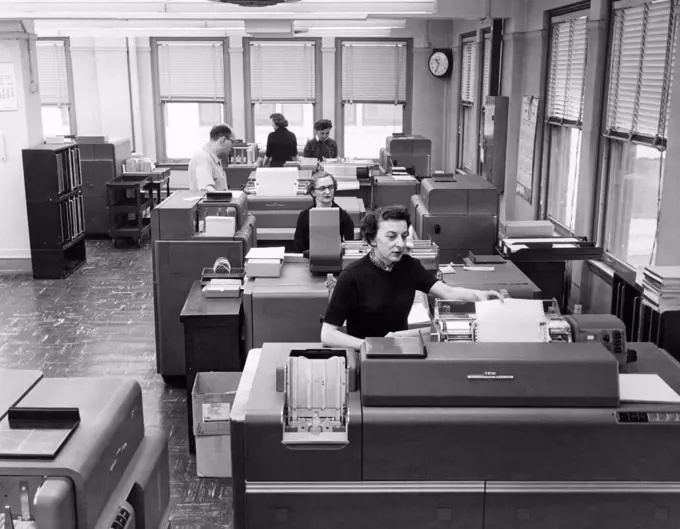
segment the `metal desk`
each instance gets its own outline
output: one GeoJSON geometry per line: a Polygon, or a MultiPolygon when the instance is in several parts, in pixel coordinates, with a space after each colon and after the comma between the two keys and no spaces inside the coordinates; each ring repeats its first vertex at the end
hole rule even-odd
{"type": "Polygon", "coordinates": [[[454,267],[457,273],[442,273],[443,281],[451,286],[484,290],[507,290],[509,296],[513,298],[526,299],[542,299],[543,294],[541,289],[533,282],[512,262],[508,261],[502,263],[483,264],[474,266],[494,267],[494,271],[466,271],[461,266],[454,267]]]}
{"type": "Polygon", "coordinates": [[[43,377],[43,372],[35,370],[9,369],[4,369],[0,368],[0,421],[7,414],[7,410],[13,406],[23,398],[43,377]]]}

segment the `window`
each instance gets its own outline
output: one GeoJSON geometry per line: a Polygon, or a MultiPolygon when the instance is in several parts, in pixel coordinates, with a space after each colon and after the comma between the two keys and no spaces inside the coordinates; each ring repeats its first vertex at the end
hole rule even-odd
{"type": "Polygon", "coordinates": [[[314,136],[315,108],[318,95],[317,91],[316,68],[317,45],[316,41],[297,40],[293,41],[279,40],[270,41],[249,41],[250,87],[250,96],[254,128],[253,137],[263,150],[266,145],[268,134],[272,132],[272,125],[269,116],[273,113],[280,113],[285,116],[289,124],[288,128],[296,135],[299,146],[304,146],[307,140],[314,136]]]}
{"type": "Polygon", "coordinates": [[[67,56],[69,50],[66,40],[41,40],[37,44],[37,56],[43,130],[44,137],[75,134],[75,120],[72,116],[72,97],[70,92],[69,71],[67,56]]]}
{"type": "Polygon", "coordinates": [[[343,41],[341,45],[341,65],[342,69],[341,90],[343,129],[343,151],[345,157],[376,159],[388,136],[404,132],[404,121],[407,104],[407,76],[408,46],[406,42],[390,41],[379,42],[343,41]]]}
{"type": "Polygon", "coordinates": [[[632,267],[645,266],[652,262],[656,243],[661,183],[664,167],[669,96],[674,66],[676,9],[671,0],[660,0],[653,2],[625,3],[614,7],[606,124],[608,156],[604,245],[607,252],[617,260],[632,267]]]}
{"type": "Polygon", "coordinates": [[[474,161],[478,148],[478,134],[476,130],[474,115],[477,96],[477,48],[476,37],[463,37],[462,46],[459,115],[459,129],[458,168],[474,172],[474,161]]]}
{"type": "Polygon", "coordinates": [[[587,17],[586,12],[581,11],[552,19],[548,80],[547,78],[546,135],[548,143],[547,208],[548,218],[572,232],[575,228],[577,203],[582,132],[587,44],[587,17]]]}
{"type": "Polygon", "coordinates": [[[184,162],[190,159],[194,152],[209,140],[209,131],[214,125],[226,121],[226,104],[225,57],[224,40],[162,40],[154,39],[154,60],[157,71],[157,94],[160,107],[160,127],[158,155],[160,162],[184,162]]]}

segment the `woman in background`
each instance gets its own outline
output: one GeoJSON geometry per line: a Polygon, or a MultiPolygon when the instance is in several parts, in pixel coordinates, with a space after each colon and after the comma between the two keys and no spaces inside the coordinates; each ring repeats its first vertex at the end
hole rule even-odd
{"type": "Polygon", "coordinates": [[[274,131],[268,135],[264,165],[272,167],[283,167],[286,162],[292,161],[296,160],[298,155],[296,134],[288,130],[288,122],[282,114],[278,113],[270,114],[274,131]]]}

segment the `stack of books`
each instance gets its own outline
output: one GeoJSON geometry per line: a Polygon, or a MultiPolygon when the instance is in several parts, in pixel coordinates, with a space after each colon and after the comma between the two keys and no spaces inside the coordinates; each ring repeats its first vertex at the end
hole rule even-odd
{"type": "Polygon", "coordinates": [[[645,303],[654,309],[660,312],[675,310],[680,310],[680,266],[653,266],[645,268],[642,281],[643,291],[643,299],[645,303]]]}

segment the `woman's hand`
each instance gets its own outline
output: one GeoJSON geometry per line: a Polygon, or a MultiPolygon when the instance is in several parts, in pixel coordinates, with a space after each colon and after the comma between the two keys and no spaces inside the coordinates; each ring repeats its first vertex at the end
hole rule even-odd
{"type": "Polygon", "coordinates": [[[475,293],[479,301],[483,301],[493,299],[498,299],[502,301],[504,300],[504,296],[500,292],[494,291],[488,291],[476,290],[475,293]]]}
{"type": "Polygon", "coordinates": [[[390,332],[385,336],[386,338],[397,337],[416,337],[421,336],[425,337],[430,331],[429,327],[427,328],[420,328],[404,330],[405,331],[390,332]]]}

